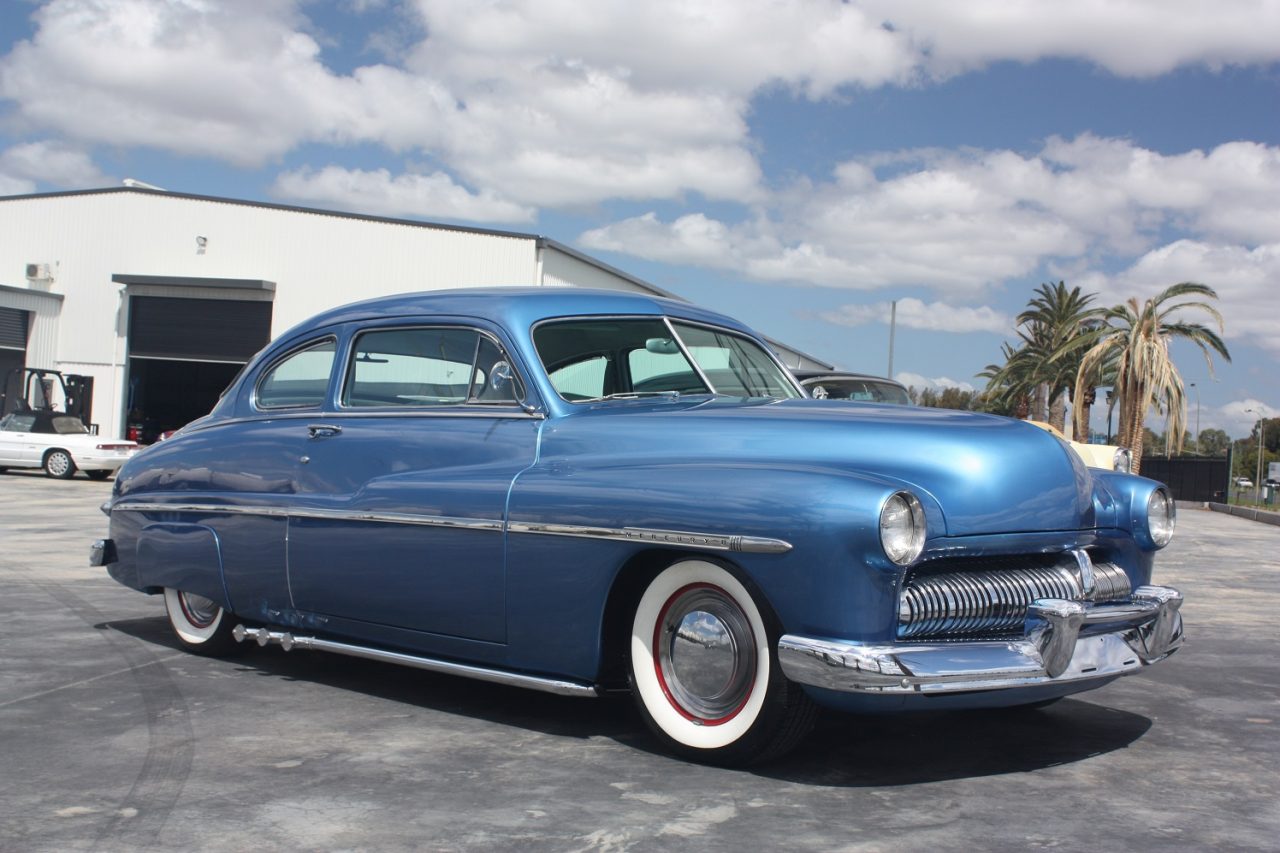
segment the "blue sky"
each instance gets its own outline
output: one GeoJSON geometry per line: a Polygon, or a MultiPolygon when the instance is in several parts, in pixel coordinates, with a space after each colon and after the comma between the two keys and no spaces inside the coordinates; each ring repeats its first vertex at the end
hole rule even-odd
{"type": "Polygon", "coordinates": [[[115,185],[128,176],[173,190],[541,233],[571,245],[844,368],[882,373],[887,369],[888,303],[899,301],[895,374],[915,386],[975,385],[1038,283],[1061,280],[1097,293],[1100,305],[1147,297],[1180,280],[1201,281],[1217,289],[1233,360],[1210,373],[1196,350],[1179,346],[1174,356],[1201,399],[1200,425],[1245,435],[1257,410],[1280,414],[1280,17],[1280,1],[1079,0],[1071,5],[1012,0],[785,0],[592,0],[221,0],[10,0],[0,5],[0,195],[115,185]]]}

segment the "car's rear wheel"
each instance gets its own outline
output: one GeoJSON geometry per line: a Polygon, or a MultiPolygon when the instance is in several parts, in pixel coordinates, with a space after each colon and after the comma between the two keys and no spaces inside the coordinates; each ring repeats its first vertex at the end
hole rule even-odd
{"type": "Polygon", "coordinates": [[[111,475],[112,471],[108,470],[90,470],[85,472],[88,477],[93,480],[102,481],[107,479],[111,475]]]}
{"type": "Polygon", "coordinates": [[[43,467],[47,476],[58,479],[68,479],[75,475],[77,468],[71,456],[66,450],[55,449],[48,452],[45,457],[43,467]]]}
{"type": "Polygon", "coordinates": [[[672,563],[649,584],[635,609],[630,644],[632,690],[643,718],[668,749],[683,757],[720,765],[741,766],[781,755],[799,742],[812,725],[816,707],[800,687],[783,676],[775,654],[779,630],[772,614],[727,567],[703,560],[691,559],[672,563]]]}
{"type": "Polygon", "coordinates": [[[236,642],[232,634],[234,620],[228,612],[214,601],[202,596],[166,587],[164,594],[166,609],[172,630],[185,649],[198,654],[212,656],[223,656],[244,650],[244,646],[236,642]]]}

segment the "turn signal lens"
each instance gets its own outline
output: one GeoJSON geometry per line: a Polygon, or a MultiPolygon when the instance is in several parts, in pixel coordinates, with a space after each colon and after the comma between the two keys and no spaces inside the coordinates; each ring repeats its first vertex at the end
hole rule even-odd
{"type": "Polygon", "coordinates": [[[1175,526],[1175,507],[1174,503],[1163,489],[1155,489],[1148,500],[1148,529],[1153,543],[1158,547],[1165,547],[1173,538],[1175,526]]]}
{"type": "Polygon", "coordinates": [[[915,561],[922,552],[926,537],[926,528],[924,514],[920,503],[915,496],[907,492],[897,492],[885,502],[880,515],[880,536],[885,555],[896,564],[904,567],[915,561]]]}

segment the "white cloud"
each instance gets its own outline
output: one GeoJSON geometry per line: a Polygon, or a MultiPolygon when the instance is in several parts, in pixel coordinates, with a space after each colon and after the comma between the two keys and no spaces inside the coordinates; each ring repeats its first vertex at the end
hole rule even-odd
{"type": "Polygon", "coordinates": [[[694,213],[665,224],[654,212],[587,231],[579,238],[586,248],[624,252],[654,260],[705,265],[768,281],[799,281],[858,290],[921,285],[950,294],[978,294],[991,285],[1032,273],[1043,265],[1068,266],[1101,255],[1133,256],[1158,250],[1159,238],[1167,231],[1191,233],[1220,248],[1211,278],[1251,280],[1270,268],[1280,233],[1280,147],[1234,142],[1206,152],[1163,155],[1128,142],[1085,135],[1074,140],[1050,139],[1039,154],[1025,155],[1010,151],[915,151],[843,163],[827,183],[802,182],[775,195],[756,217],[736,225],[694,213]]]}
{"type": "Polygon", "coordinates": [[[966,393],[976,391],[975,387],[970,382],[954,380],[948,377],[941,377],[929,378],[917,373],[902,371],[895,374],[894,379],[910,388],[921,390],[927,389],[942,390],[949,388],[955,388],[966,393]]]}
{"type": "Polygon", "coordinates": [[[1035,61],[1047,57],[1078,59],[1095,63],[1118,75],[1145,77],[1165,73],[1181,66],[1198,65],[1216,69],[1228,65],[1249,65],[1274,61],[1280,53],[1280,6],[1248,0],[1231,0],[1210,5],[1193,0],[1081,0],[1071,3],[1047,5],[1036,0],[969,0],[963,4],[934,0],[904,4],[890,0],[866,0],[864,8],[877,11],[910,33],[918,48],[928,49],[928,66],[939,74],[977,67],[1001,60],[1035,61]]]}
{"type": "Polygon", "coordinates": [[[92,162],[85,152],[59,141],[46,140],[12,146],[0,153],[0,193],[2,193],[6,177],[12,186],[28,187],[19,192],[30,192],[34,190],[37,180],[63,187],[81,188],[103,185],[107,180],[92,162]]]}
{"type": "MultiPolygon", "coordinates": [[[[1094,62],[1118,74],[1147,75],[1190,64],[1208,67],[1272,62],[1280,57],[1276,4],[1142,0],[1061,4],[983,0],[966,3],[809,0],[657,0],[639,4],[626,0],[491,0],[485,3],[419,0],[407,6],[423,34],[398,63],[370,64],[343,75],[326,66],[318,39],[341,37],[319,33],[301,0],[51,0],[34,12],[38,30],[0,59],[0,96],[11,102],[14,125],[32,133],[53,131],[85,143],[148,147],[256,166],[279,158],[301,145],[371,143],[408,156],[427,155],[456,181],[526,206],[580,206],[608,199],[676,199],[688,193],[752,204],[766,197],[747,118],[754,96],[780,86],[808,98],[842,97],[852,88],[906,85],[998,61],[1064,57],[1094,62]]],[[[961,170],[944,168],[839,204],[829,198],[821,205],[834,227],[874,244],[878,216],[898,226],[927,199],[942,203],[905,240],[925,238],[914,258],[903,258],[892,243],[881,258],[857,257],[797,234],[776,235],[786,249],[752,260],[753,273],[765,278],[804,277],[871,287],[928,274],[961,284],[1025,273],[1039,256],[1071,249],[1083,216],[1026,201],[961,170]],[[984,223],[994,225],[1012,245],[982,265],[984,223]],[[979,244],[951,259],[956,271],[948,275],[940,256],[973,239],[979,244]]],[[[1200,225],[1247,235],[1268,226],[1251,213],[1269,208],[1257,201],[1243,208],[1217,207],[1200,225]]],[[[1045,182],[1054,170],[1010,161],[1007,178],[1045,182]]],[[[1101,225],[1123,238],[1127,229],[1123,204],[1101,225]]],[[[382,0],[344,0],[355,13],[384,8],[382,0]]],[[[1250,151],[1230,152],[1243,178],[1251,168],[1250,151]]],[[[1088,210],[1095,185],[1070,196],[1088,210]]],[[[1193,197],[1206,184],[1193,176],[1186,185],[1193,197]]]]}
{"type": "MultiPolygon", "coordinates": [[[[1118,302],[1134,296],[1143,299],[1153,296],[1173,284],[1186,281],[1199,282],[1214,288],[1219,296],[1219,301],[1207,300],[1222,313],[1228,343],[1244,340],[1280,356],[1280,309],[1277,302],[1277,284],[1280,280],[1280,234],[1276,241],[1256,248],[1183,240],[1158,247],[1138,258],[1130,267],[1114,277],[1095,275],[1080,280],[1087,289],[1100,291],[1102,304],[1118,302]]],[[[1213,326],[1212,318],[1202,311],[1187,315],[1187,319],[1213,326]]]]}
{"type": "Polygon", "coordinates": [[[456,105],[432,80],[417,78],[389,66],[367,66],[346,77],[334,74],[320,62],[320,45],[302,29],[305,22],[293,2],[245,0],[209,3],[198,0],[53,0],[34,13],[39,28],[31,40],[18,43],[0,63],[0,94],[17,104],[16,122],[29,127],[50,129],[87,142],[149,147],[216,158],[242,165],[258,165],[305,142],[379,142],[391,148],[438,144],[441,117],[456,105]]]}
{"type": "MultiPolygon", "coordinates": [[[[990,332],[1001,335],[1011,335],[1014,325],[1013,319],[987,306],[975,307],[957,306],[942,302],[926,303],[914,297],[897,300],[896,323],[905,328],[959,333],[974,332],[990,332]]],[[[889,324],[893,308],[889,302],[879,302],[874,304],[846,305],[820,315],[823,320],[837,325],[856,326],[872,323],[889,324]]]]}
{"type": "Polygon", "coordinates": [[[4,174],[0,166],[0,196],[9,195],[20,195],[32,193],[36,191],[37,186],[35,182],[31,180],[4,174]]]}
{"type": "Polygon", "coordinates": [[[533,210],[497,196],[488,190],[474,193],[454,183],[448,175],[438,172],[427,175],[405,174],[393,177],[386,169],[369,171],[344,169],[336,166],[329,166],[317,171],[306,169],[281,174],[272,190],[276,195],[303,202],[352,206],[363,212],[382,215],[456,219],[493,222],[529,222],[535,217],[533,210]]]}
{"type": "Polygon", "coordinates": [[[1272,406],[1252,398],[1248,398],[1231,402],[1219,407],[1202,410],[1201,428],[1206,429],[1212,426],[1223,429],[1233,438],[1247,437],[1254,432],[1259,419],[1276,417],[1280,412],[1280,407],[1272,406]]]}

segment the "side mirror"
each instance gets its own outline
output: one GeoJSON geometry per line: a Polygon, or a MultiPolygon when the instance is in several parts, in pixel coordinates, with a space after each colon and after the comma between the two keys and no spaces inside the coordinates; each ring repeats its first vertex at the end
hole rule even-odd
{"type": "Polygon", "coordinates": [[[509,362],[502,360],[495,362],[490,371],[488,383],[492,391],[499,396],[511,395],[514,399],[513,387],[513,372],[509,362]]]}

